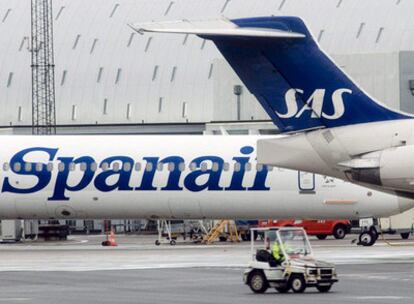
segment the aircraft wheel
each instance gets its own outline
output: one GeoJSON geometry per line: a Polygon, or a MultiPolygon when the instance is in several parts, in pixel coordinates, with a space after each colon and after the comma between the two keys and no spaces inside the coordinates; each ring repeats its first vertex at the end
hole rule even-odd
{"type": "Polygon", "coordinates": [[[159,240],[156,240],[155,243],[156,246],[159,246],[161,244],[159,240]]]}
{"type": "Polygon", "coordinates": [[[359,243],[357,244],[364,246],[373,246],[375,243],[378,237],[378,235],[377,234],[372,232],[373,231],[368,231],[361,233],[359,236],[359,243]]]}
{"type": "Polygon", "coordinates": [[[249,286],[251,290],[255,293],[264,293],[268,288],[268,284],[267,280],[264,275],[263,272],[259,271],[256,270],[251,273],[249,281],[249,286]]]}
{"type": "Polygon", "coordinates": [[[333,285],[326,285],[322,286],[318,285],[316,287],[318,291],[322,293],[326,293],[329,292],[332,286],[333,285]]]}
{"type": "Polygon", "coordinates": [[[171,247],[172,246],[175,246],[176,244],[176,242],[173,238],[170,242],[171,247]]]}
{"type": "Polygon", "coordinates": [[[316,237],[320,240],[325,240],[327,237],[327,235],[316,235],[316,237]]]}
{"type": "Polygon", "coordinates": [[[293,274],[290,279],[290,286],[293,292],[296,293],[302,293],[305,291],[306,287],[306,283],[304,278],[303,275],[299,274],[293,274]]]}

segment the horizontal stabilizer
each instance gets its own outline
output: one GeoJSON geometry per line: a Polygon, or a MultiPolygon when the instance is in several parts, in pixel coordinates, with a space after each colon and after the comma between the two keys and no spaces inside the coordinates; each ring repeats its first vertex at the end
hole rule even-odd
{"type": "Polygon", "coordinates": [[[264,38],[305,38],[305,35],[298,33],[274,29],[249,27],[239,27],[239,26],[227,19],[223,18],[222,19],[203,21],[192,21],[186,20],[170,22],[135,23],[129,25],[130,27],[139,33],[143,34],[145,32],[173,33],[182,34],[193,34],[203,36],[224,36],[264,38]]]}

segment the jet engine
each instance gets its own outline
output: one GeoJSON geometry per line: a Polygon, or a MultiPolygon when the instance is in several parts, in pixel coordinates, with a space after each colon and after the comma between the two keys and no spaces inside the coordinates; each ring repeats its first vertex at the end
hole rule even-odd
{"type": "Polygon", "coordinates": [[[346,168],[346,174],[351,181],[383,187],[392,190],[414,193],[414,146],[410,145],[408,146],[402,146],[375,152],[364,155],[360,158],[355,159],[339,164],[346,168]]]}

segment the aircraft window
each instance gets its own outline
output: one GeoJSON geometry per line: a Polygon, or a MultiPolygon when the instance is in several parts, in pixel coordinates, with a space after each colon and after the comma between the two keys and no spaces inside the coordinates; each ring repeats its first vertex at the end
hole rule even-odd
{"type": "Polygon", "coordinates": [[[80,166],[80,170],[84,172],[87,170],[87,163],[81,163],[80,166]]]}
{"type": "Polygon", "coordinates": [[[132,166],[131,163],[127,162],[123,163],[123,165],[122,170],[126,172],[130,172],[132,170],[132,166]]]}
{"type": "Polygon", "coordinates": [[[164,163],[158,163],[157,165],[157,169],[158,171],[162,171],[164,167],[163,164],[164,163]]]}
{"type": "Polygon", "coordinates": [[[252,166],[251,163],[246,163],[245,166],[245,171],[248,172],[252,170],[252,166]]]}
{"type": "Polygon", "coordinates": [[[112,164],[114,165],[111,167],[113,167],[113,171],[117,172],[120,171],[120,164],[117,162],[112,164]]]}
{"type": "Polygon", "coordinates": [[[61,163],[58,164],[58,170],[59,172],[63,172],[65,169],[65,164],[61,162],[61,163]]]}
{"type": "Polygon", "coordinates": [[[47,166],[47,170],[48,172],[52,172],[53,170],[53,163],[48,163],[47,166]]]}
{"type": "Polygon", "coordinates": [[[236,162],[234,166],[234,171],[236,172],[240,172],[241,170],[241,164],[238,162],[236,162]]]}
{"type": "Polygon", "coordinates": [[[95,162],[94,162],[90,164],[90,168],[92,172],[96,172],[97,170],[98,164],[95,162]]]}
{"type": "Polygon", "coordinates": [[[7,171],[11,168],[10,167],[9,163],[4,163],[3,166],[3,171],[7,171]]]}
{"type": "Polygon", "coordinates": [[[21,163],[16,162],[16,163],[13,164],[13,171],[18,172],[22,171],[21,170],[21,163]]]}
{"type": "Polygon", "coordinates": [[[109,168],[109,164],[106,162],[105,162],[101,164],[101,167],[103,171],[107,171],[109,168]]]}
{"type": "Polygon", "coordinates": [[[212,171],[214,172],[218,172],[219,170],[219,163],[215,162],[214,162],[212,167],[212,171]]]}
{"type": "Polygon", "coordinates": [[[201,165],[201,170],[202,172],[206,172],[208,168],[208,166],[206,162],[203,162],[201,165]]]}
{"type": "Polygon", "coordinates": [[[137,162],[136,164],[135,162],[135,171],[141,171],[141,163],[137,162]]]}
{"type": "Polygon", "coordinates": [[[179,170],[180,172],[184,172],[185,170],[185,162],[184,164],[183,162],[179,164],[179,170]]]}
{"type": "Polygon", "coordinates": [[[264,167],[262,164],[256,164],[256,171],[261,172],[263,171],[264,167]]]}
{"type": "Polygon", "coordinates": [[[73,162],[69,163],[69,171],[75,171],[75,164],[76,163],[73,162]]]}
{"type": "Polygon", "coordinates": [[[226,162],[226,163],[223,164],[223,170],[225,171],[229,171],[230,169],[230,164],[226,162]]]}
{"type": "Polygon", "coordinates": [[[24,170],[27,172],[31,171],[32,169],[32,164],[30,163],[25,163],[24,168],[25,166],[24,170]]]}
{"type": "Polygon", "coordinates": [[[175,169],[175,163],[169,163],[168,166],[168,171],[173,172],[175,169]]]}
{"type": "Polygon", "coordinates": [[[195,171],[197,168],[197,167],[196,163],[192,162],[191,164],[190,162],[189,168],[191,171],[195,171]]]}
{"type": "Polygon", "coordinates": [[[36,163],[35,165],[35,169],[37,172],[41,172],[42,171],[42,167],[43,167],[42,163],[36,163]]]}
{"type": "Polygon", "coordinates": [[[147,163],[146,166],[145,170],[148,172],[154,171],[153,170],[153,163],[147,163]]]}

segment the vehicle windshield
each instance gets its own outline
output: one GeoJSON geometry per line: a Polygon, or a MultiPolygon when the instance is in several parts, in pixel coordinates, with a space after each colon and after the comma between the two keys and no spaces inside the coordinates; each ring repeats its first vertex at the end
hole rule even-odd
{"type": "Polygon", "coordinates": [[[287,255],[291,257],[304,255],[302,256],[311,255],[311,248],[308,240],[303,230],[299,229],[295,230],[293,229],[291,230],[280,230],[279,232],[280,240],[285,251],[287,255]]]}

